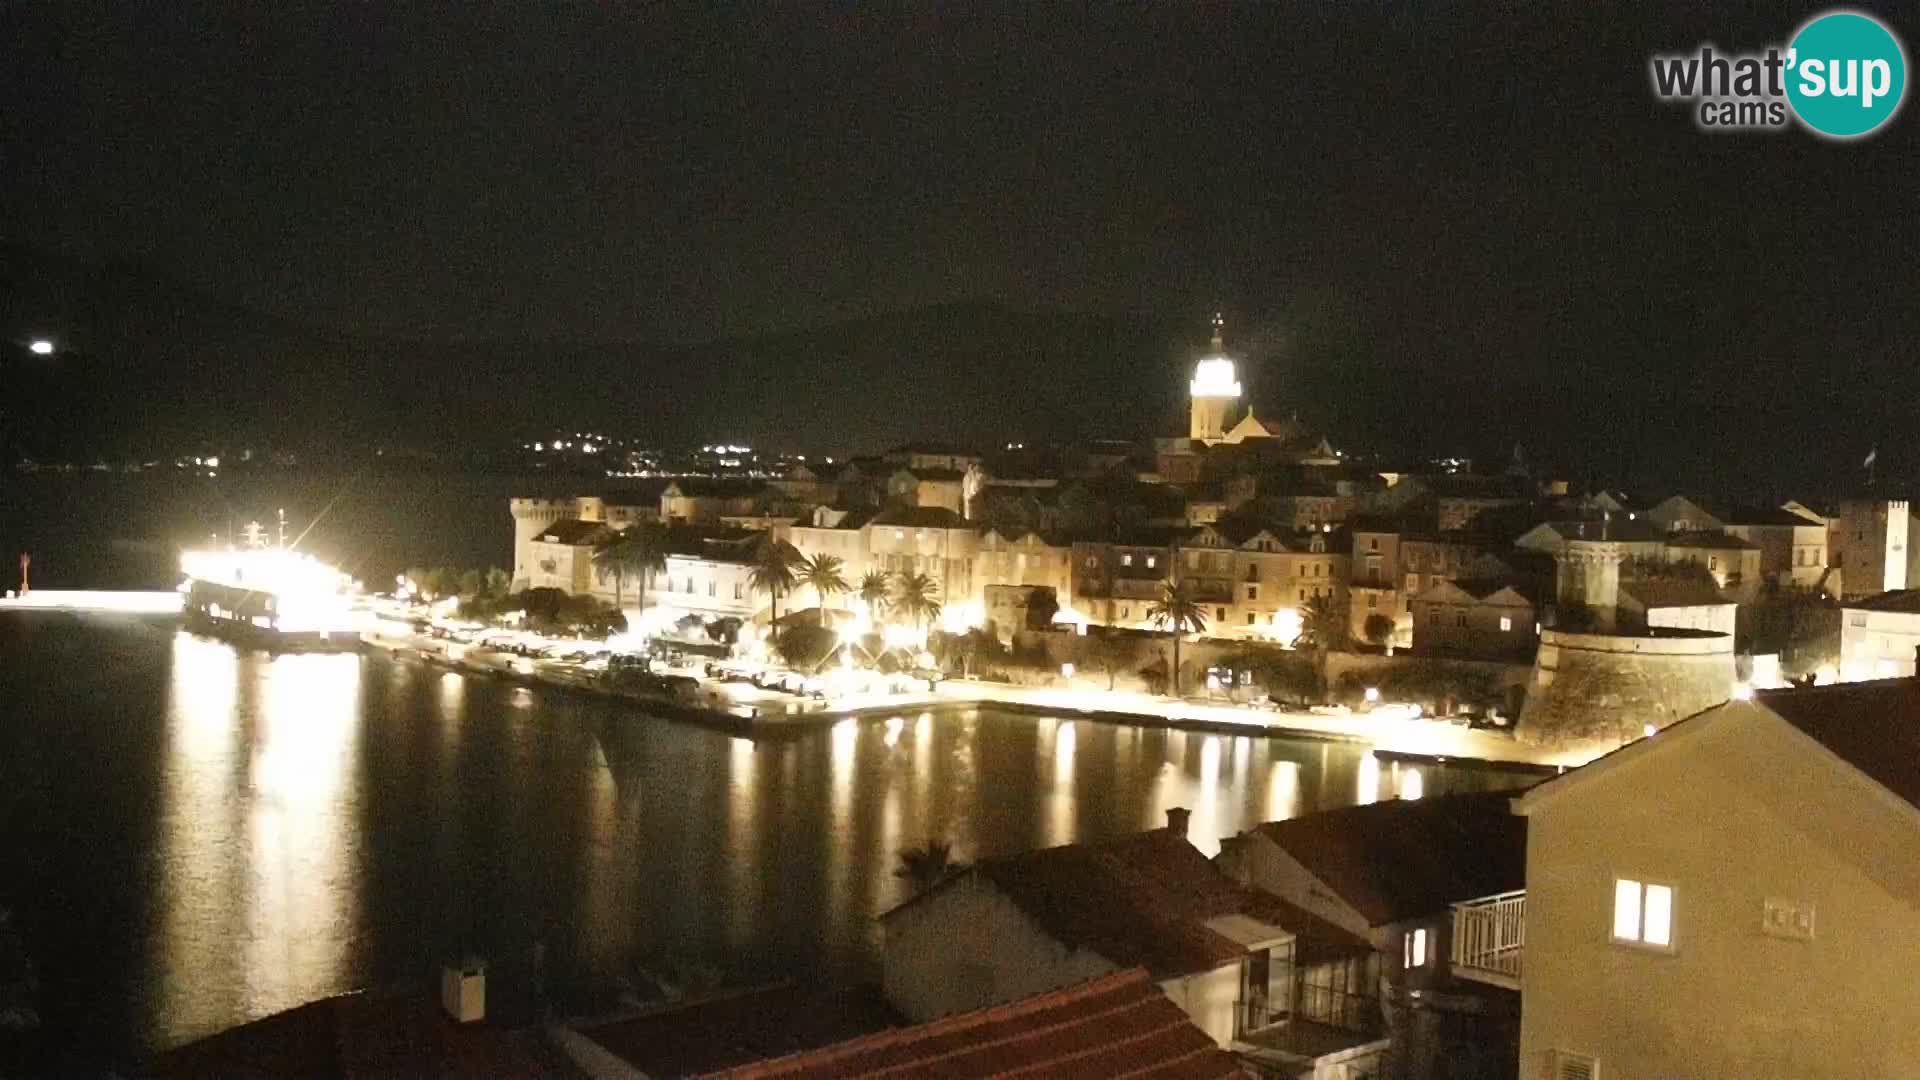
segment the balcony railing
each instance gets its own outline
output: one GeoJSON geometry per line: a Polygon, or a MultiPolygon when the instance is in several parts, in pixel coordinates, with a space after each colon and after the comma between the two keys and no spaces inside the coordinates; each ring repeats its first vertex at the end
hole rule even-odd
{"type": "Polygon", "coordinates": [[[1525,937],[1525,890],[1520,890],[1453,904],[1453,927],[1450,965],[1455,975],[1517,990],[1520,981],[1525,937]]]}

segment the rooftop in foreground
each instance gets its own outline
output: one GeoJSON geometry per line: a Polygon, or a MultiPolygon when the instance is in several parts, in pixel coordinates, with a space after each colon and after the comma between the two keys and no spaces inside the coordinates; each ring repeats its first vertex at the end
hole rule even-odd
{"type": "Polygon", "coordinates": [[[926,1024],[877,1033],[825,1048],[753,1064],[715,1075],[734,1079],[878,1076],[951,1080],[1006,1076],[1108,1078],[1122,1075],[1182,1080],[1224,1080],[1248,1076],[1232,1055],[1220,1049],[1137,967],[985,1009],[951,1015],[926,1024]]]}

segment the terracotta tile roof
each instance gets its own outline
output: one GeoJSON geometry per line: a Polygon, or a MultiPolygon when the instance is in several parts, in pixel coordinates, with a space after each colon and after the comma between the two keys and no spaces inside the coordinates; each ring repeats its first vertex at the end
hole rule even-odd
{"type": "MultiPolygon", "coordinates": [[[[981,861],[968,872],[983,877],[1064,946],[1089,949],[1118,966],[1143,966],[1158,979],[1211,970],[1244,956],[1246,948],[1205,925],[1209,919],[1242,913],[1296,935],[1313,952],[1366,951],[1371,947],[1362,939],[1271,896],[1233,881],[1181,836],[1163,828],[1106,842],[1067,845],[981,861]]],[[[939,893],[938,889],[897,908],[896,912],[939,893]]]]}
{"type": "Polygon", "coordinates": [[[570,546],[589,546],[596,543],[610,531],[604,523],[570,518],[553,522],[533,538],[537,541],[562,544],[570,546]]]}
{"type": "Polygon", "coordinates": [[[1905,678],[1766,692],[1756,695],[1756,701],[1877,782],[1916,807],[1920,807],[1920,679],[1905,678]]]}
{"type": "Polygon", "coordinates": [[[1151,1077],[1169,1080],[1223,1080],[1248,1076],[1231,1054],[1221,1050],[1138,968],[988,1008],[946,1017],[927,1024],[869,1035],[830,1047],[758,1063],[711,1075],[735,1078],[920,1077],[953,1080],[975,1077],[1151,1077]]]}
{"type": "Polygon", "coordinates": [[[579,1075],[562,1055],[549,1049],[536,1030],[504,1028],[490,1024],[458,1025],[449,1020],[425,993],[375,995],[352,993],[313,1002],[180,1047],[155,1059],[140,1075],[159,1077],[408,1077],[433,1076],[544,1077],[579,1075]]]}
{"type": "Polygon", "coordinates": [[[686,1076],[730,1068],[801,1053],[903,1025],[905,1021],[872,989],[806,989],[783,983],[653,1009],[639,1015],[581,1028],[581,1033],[651,1077],[686,1076]]]}
{"type": "Polygon", "coordinates": [[[1666,540],[1669,547],[1733,550],[1757,550],[1758,546],[1749,540],[1727,533],[1715,530],[1692,530],[1672,533],[1666,540]]]}
{"type": "Polygon", "coordinates": [[[1620,582],[1620,591],[1638,601],[1644,609],[1652,609],[1722,605],[1733,605],[1735,601],[1728,599],[1710,579],[1687,577],[1675,578],[1627,579],[1620,582]]]}
{"type": "Polygon", "coordinates": [[[1508,808],[1514,792],[1492,792],[1376,802],[1255,826],[1375,926],[1445,911],[1449,904],[1521,888],[1525,885],[1526,823],[1508,808]]]}

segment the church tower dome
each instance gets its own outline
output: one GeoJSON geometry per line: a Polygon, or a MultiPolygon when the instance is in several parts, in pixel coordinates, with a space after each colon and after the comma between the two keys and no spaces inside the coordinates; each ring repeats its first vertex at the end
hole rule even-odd
{"type": "Polygon", "coordinates": [[[1210,352],[1197,363],[1190,385],[1190,439],[1213,444],[1224,440],[1232,414],[1236,411],[1241,392],[1234,360],[1225,352],[1223,339],[1224,319],[1217,312],[1213,319],[1213,332],[1210,352]]]}

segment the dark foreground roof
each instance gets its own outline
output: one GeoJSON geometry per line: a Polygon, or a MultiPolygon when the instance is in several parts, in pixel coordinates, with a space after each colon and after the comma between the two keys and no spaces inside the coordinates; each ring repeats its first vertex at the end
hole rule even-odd
{"type": "Polygon", "coordinates": [[[984,1009],[956,1014],[923,1025],[878,1033],[821,1049],[745,1066],[717,1075],[735,1078],[811,1078],[879,1076],[952,1080],[1005,1076],[1109,1078],[1123,1075],[1181,1080],[1220,1080],[1248,1076],[1231,1054],[1221,1050],[1138,968],[984,1009]]]}
{"type": "Polygon", "coordinates": [[[1764,692],[1756,696],[1759,703],[1907,802],[1920,809],[1920,679],[1906,678],[1764,692]]]}
{"type": "Polygon", "coordinates": [[[802,990],[786,983],[655,1009],[646,1013],[581,1029],[584,1035],[650,1076],[671,1077],[707,1073],[819,1048],[905,1024],[875,991],[864,988],[841,990],[802,990]]]}
{"type": "Polygon", "coordinates": [[[1845,608],[1873,611],[1903,613],[1920,613],[1920,589],[1907,589],[1890,591],[1866,598],[1843,602],[1841,606],[1845,608]]]}
{"type": "MultiPolygon", "coordinates": [[[[1210,919],[1241,914],[1296,935],[1301,954],[1319,956],[1371,949],[1363,939],[1268,894],[1242,886],[1224,874],[1180,834],[1161,829],[1104,842],[1072,844],[982,861],[968,873],[980,875],[1066,947],[1089,949],[1119,966],[1145,966],[1157,979],[1211,970],[1245,956],[1246,946],[1205,925],[1210,919]]],[[[883,919],[925,901],[969,876],[963,875],[889,912],[883,919]]]]}
{"type": "Polygon", "coordinates": [[[1445,911],[1450,904],[1525,887],[1526,823],[1509,810],[1515,792],[1495,792],[1383,801],[1255,826],[1375,926],[1445,911]]]}
{"type": "Polygon", "coordinates": [[[345,994],[304,1005],[183,1046],[154,1060],[140,1075],[159,1077],[327,1077],[408,1078],[426,1076],[565,1077],[581,1075],[564,1056],[548,1047],[536,1028],[509,1029],[488,1024],[458,1025],[447,1018],[428,994],[411,992],[391,995],[345,994]]]}

